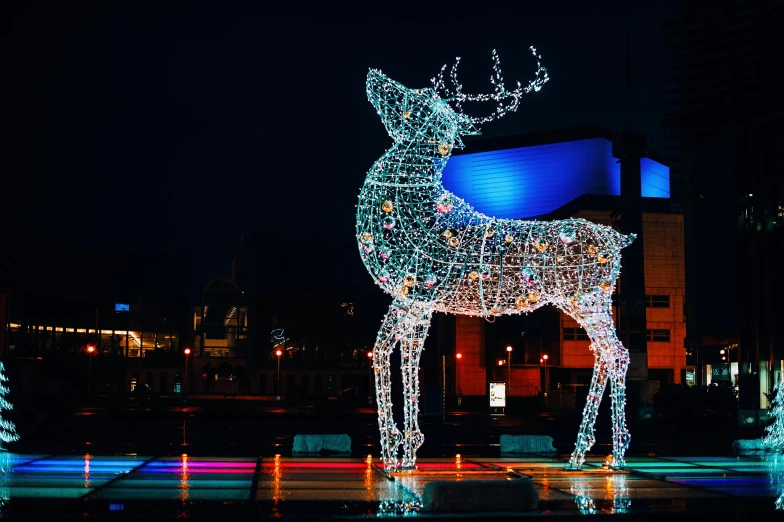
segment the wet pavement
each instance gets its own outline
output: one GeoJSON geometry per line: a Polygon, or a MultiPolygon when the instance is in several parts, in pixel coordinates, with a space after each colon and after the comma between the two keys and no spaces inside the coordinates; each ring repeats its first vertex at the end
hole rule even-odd
{"type": "Polygon", "coordinates": [[[597,440],[581,472],[563,471],[582,417],[578,412],[539,411],[522,408],[499,415],[467,410],[450,410],[446,416],[423,417],[420,422],[425,437],[415,473],[386,474],[379,465],[378,428],[375,408],[335,404],[273,405],[252,401],[208,400],[100,402],[73,406],[30,402],[13,411],[21,439],[8,447],[13,453],[0,452],[4,476],[0,482],[0,519],[170,520],[188,518],[203,520],[254,520],[276,518],[301,520],[400,517],[500,520],[531,516],[574,518],[630,515],[634,518],[693,517],[701,513],[744,516],[751,512],[778,515],[777,502],[784,487],[784,465],[780,456],[732,457],[732,440],[759,437],[759,432],[741,432],[732,418],[630,420],[632,439],[625,472],[616,472],[603,467],[603,458],[610,452],[611,432],[606,417],[597,422],[597,440]],[[429,511],[422,498],[426,485],[434,481],[507,481],[529,478],[534,483],[539,499],[536,510],[504,513],[487,501],[471,513],[445,513],[429,511]],[[345,433],[351,437],[351,455],[339,457],[292,458],[293,435],[308,433],[345,433]],[[502,434],[543,434],[553,438],[557,456],[501,456],[499,439],[502,434]]]}
{"type": "Polygon", "coordinates": [[[753,512],[768,518],[784,514],[781,498],[784,493],[784,455],[688,457],[629,456],[625,471],[608,470],[602,457],[589,455],[582,471],[564,471],[568,455],[470,458],[420,458],[415,472],[386,473],[374,456],[358,457],[214,457],[131,455],[29,455],[3,452],[2,515],[10,519],[138,519],[163,520],[183,518],[204,519],[340,519],[396,517],[501,519],[525,516],[567,518],[588,515],[621,515],[633,518],[716,516],[750,516],[753,512]],[[531,479],[540,500],[535,511],[497,512],[489,499],[473,499],[479,506],[471,513],[432,512],[423,505],[423,493],[429,481],[522,480],[531,479]]]}

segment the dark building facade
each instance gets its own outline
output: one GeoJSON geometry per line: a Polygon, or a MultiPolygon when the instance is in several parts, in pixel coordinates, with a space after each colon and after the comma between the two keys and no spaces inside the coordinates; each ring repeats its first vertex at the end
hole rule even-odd
{"type": "Polygon", "coordinates": [[[781,377],[784,354],[784,335],[779,325],[784,309],[781,298],[784,287],[780,266],[784,247],[784,133],[780,95],[784,73],[780,55],[780,29],[784,23],[784,1],[742,0],[730,2],[686,2],[683,16],[664,26],[670,110],[663,122],[672,147],[666,154],[673,169],[674,195],[682,203],[686,227],[686,262],[689,300],[687,307],[687,344],[690,364],[708,363],[714,369],[696,377],[705,384],[715,377],[730,378],[740,385],[741,408],[758,410],[769,406],[766,393],[781,377]]]}
{"type": "Polygon", "coordinates": [[[5,290],[4,337],[3,353],[9,367],[19,377],[13,385],[36,394],[80,395],[87,391],[98,393],[129,392],[139,387],[159,393],[182,392],[183,370],[182,349],[191,341],[190,315],[192,306],[188,290],[190,269],[187,256],[163,252],[140,254],[70,245],[32,245],[26,249],[16,248],[13,254],[17,258],[5,268],[10,282],[5,290]],[[51,254],[53,250],[60,256],[53,264],[51,254]]]}
{"type": "Polygon", "coordinates": [[[247,369],[247,391],[254,394],[310,399],[341,396],[366,403],[372,389],[368,351],[372,349],[377,327],[391,300],[375,286],[362,265],[353,235],[334,232],[311,234],[247,232],[240,238],[232,260],[232,280],[241,296],[246,318],[245,348],[239,355],[247,369]]]}

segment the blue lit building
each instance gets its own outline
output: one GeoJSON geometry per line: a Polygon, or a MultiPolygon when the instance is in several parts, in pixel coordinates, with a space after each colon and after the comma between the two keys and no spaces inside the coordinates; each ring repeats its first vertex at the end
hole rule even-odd
{"type": "MultiPolygon", "coordinates": [[[[601,129],[589,127],[556,133],[545,133],[527,137],[516,137],[475,142],[470,144],[464,153],[457,153],[451,157],[444,171],[443,182],[446,188],[472,204],[477,210],[491,216],[514,219],[545,217],[584,195],[620,196],[620,164],[612,153],[612,135],[601,129]]],[[[646,156],[641,162],[642,197],[668,199],[670,195],[669,167],[655,159],[646,156]]]]}

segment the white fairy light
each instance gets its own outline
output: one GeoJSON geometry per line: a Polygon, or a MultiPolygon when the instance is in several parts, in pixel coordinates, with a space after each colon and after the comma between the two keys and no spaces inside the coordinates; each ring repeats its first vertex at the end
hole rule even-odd
{"type": "Polygon", "coordinates": [[[19,437],[16,431],[15,424],[10,420],[3,418],[3,412],[12,410],[13,408],[12,404],[6,399],[6,395],[9,393],[9,389],[4,385],[8,380],[5,374],[5,368],[1,360],[0,362],[0,441],[7,443],[17,441],[19,437]]]}
{"type": "Polygon", "coordinates": [[[780,453],[784,451],[784,383],[778,381],[774,387],[775,396],[772,402],[773,407],[769,415],[774,421],[765,427],[765,435],[763,439],[762,444],[768,451],[780,453]]]}
{"type": "Polygon", "coordinates": [[[416,452],[424,440],[418,424],[418,364],[433,312],[439,312],[486,317],[530,312],[548,303],[574,317],[590,336],[595,357],[594,375],[576,444],[568,468],[579,470],[594,440],[594,422],[606,381],[610,378],[614,437],[612,467],[622,468],[629,437],[625,422],[625,375],[629,360],[627,352],[617,339],[611,315],[611,295],[620,270],[620,250],[634,239],[634,235],[625,236],[608,227],[577,219],[544,222],[492,218],[476,211],[470,204],[446,190],[441,183],[442,171],[453,149],[463,147],[461,135],[480,134],[476,126],[517,110],[523,94],[538,91],[549,78],[534,48],[530,48],[538,62],[534,80],[509,92],[504,86],[498,56],[493,50],[493,94],[465,95],[456,75],[458,61],[450,70],[451,87],[445,86],[443,66],[431,88],[409,89],[376,70],[368,71],[366,93],[395,143],[370,169],[358,198],[356,231],[360,255],[375,282],[394,299],[379,331],[373,354],[382,458],[386,469],[415,468],[416,452]],[[393,420],[390,375],[390,353],[400,343],[403,374],[404,428],[401,433],[393,420]],[[490,116],[475,118],[462,113],[462,102],[494,101],[499,105],[490,116]],[[398,462],[398,448],[403,444],[402,461],[398,462]]]}

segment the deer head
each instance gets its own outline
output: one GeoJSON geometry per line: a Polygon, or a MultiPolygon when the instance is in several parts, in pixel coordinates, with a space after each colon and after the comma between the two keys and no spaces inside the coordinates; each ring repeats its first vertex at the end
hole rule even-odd
{"type": "Polygon", "coordinates": [[[473,95],[464,93],[457,79],[457,68],[460,61],[459,56],[451,69],[450,80],[452,85],[449,89],[445,84],[443,76],[447,65],[443,66],[438,76],[432,79],[433,88],[410,89],[386,76],[378,70],[372,69],[367,74],[366,89],[368,98],[379,114],[390,136],[398,142],[412,141],[432,144],[444,156],[453,148],[464,148],[461,136],[481,134],[477,125],[489,122],[517,109],[522,95],[532,91],[538,91],[549,78],[546,70],[539,61],[540,57],[532,46],[531,50],[537,58],[537,69],[535,78],[526,87],[517,82],[517,88],[508,92],[504,86],[497,52],[492,50],[494,74],[490,79],[495,88],[494,93],[473,95]],[[462,109],[463,102],[481,102],[494,101],[498,104],[494,112],[484,117],[472,117],[465,114],[462,109]]]}

